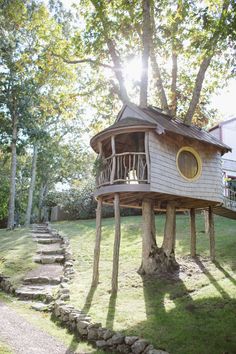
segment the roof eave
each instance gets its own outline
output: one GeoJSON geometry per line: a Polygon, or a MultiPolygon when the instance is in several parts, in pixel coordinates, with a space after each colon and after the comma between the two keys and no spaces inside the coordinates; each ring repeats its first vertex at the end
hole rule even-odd
{"type": "Polygon", "coordinates": [[[150,130],[154,130],[156,129],[156,125],[151,126],[145,125],[137,125],[135,126],[129,126],[115,127],[108,130],[104,130],[95,135],[90,141],[90,145],[96,153],[97,152],[98,152],[97,146],[96,146],[98,141],[103,140],[107,137],[108,137],[114,134],[117,135],[120,133],[128,132],[126,133],[133,132],[138,132],[150,130]]]}

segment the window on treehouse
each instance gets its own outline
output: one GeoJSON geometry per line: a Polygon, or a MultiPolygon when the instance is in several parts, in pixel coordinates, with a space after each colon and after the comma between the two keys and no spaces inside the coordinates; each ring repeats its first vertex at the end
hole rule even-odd
{"type": "Polygon", "coordinates": [[[189,181],[194,181],[200,177],[202,169],[202,162],[200,157],[196,150],[195,150],[191,147],[183,147],[178,151],[176,160],[177,168],[181,176],[185,179],[189,181]]]}

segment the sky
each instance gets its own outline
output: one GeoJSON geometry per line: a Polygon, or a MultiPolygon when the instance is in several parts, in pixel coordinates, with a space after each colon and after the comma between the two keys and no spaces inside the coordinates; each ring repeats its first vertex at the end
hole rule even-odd
{"type": "Polygon", "coordinates": [[[231,118],[236,117],[236,79],[232,79],[229,84],[227,88],[220,90],[218,94],[213,96],[212,101],[212,107],[216,107],[224,120],[230,119],[231,118]]]}

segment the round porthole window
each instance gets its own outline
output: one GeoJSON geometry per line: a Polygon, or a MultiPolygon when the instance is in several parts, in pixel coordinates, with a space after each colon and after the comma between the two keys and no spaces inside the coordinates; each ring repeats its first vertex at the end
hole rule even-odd
{"type": "Polygon", "coordinates": [[[201,159],[199,155],[193,148],[189,147],[183,147],[178,151],[177,155],[177,159],[176,164],[177,162],[177,168],[181,176],[190,181],[196,180],[201,175],[202,167],[201,159]]]}

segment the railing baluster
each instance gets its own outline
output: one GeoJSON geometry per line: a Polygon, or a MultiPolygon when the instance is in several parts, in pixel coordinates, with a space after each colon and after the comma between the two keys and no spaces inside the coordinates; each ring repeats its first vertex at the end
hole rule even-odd
{"type": "Polygon", "coordinates": [[[148,183],[148,176],[146,156],[144,152],[126,152],[112,155],[104,159],[103,168],[100,172],[96,179],[97,186],[107,185],[120,182],[127,183],[131,183],[136,181],[139,183],[148,183]]]}

